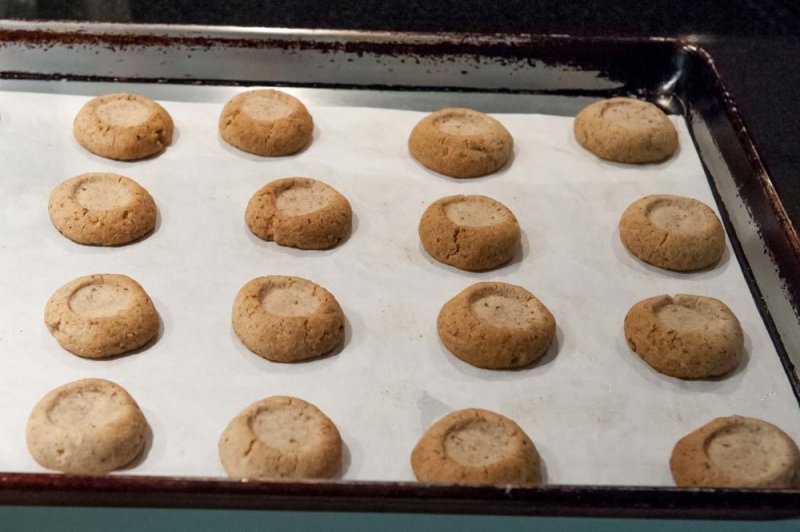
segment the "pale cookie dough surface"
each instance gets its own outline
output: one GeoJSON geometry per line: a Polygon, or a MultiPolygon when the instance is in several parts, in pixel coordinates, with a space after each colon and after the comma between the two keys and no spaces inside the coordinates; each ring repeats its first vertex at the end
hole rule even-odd
{"type": "Polygon", "coordinates": [[[352,209],[347,199],[329,185],[315,179],[300,177],[276,179],[260,189],[253,195],[248,203],[245,214],[245,222],[252,233],[265,241],[273,241],[279,245],[304,249],[328,249],[337,245],[349,236],[352,228],[352,209]]]}
{"type": "Polygon", "coordinates": [[[344,339],[344,313],[333,295],[319,285],[302,278],[285,276],[269,276],[254,279],[243,286],[237,295],[233,306],[232,325],[237,336],[250,351],[273,362],[296,362],[326,355],[341,345],[344,339]]]}
{"type": "Polygon", "coordinates": [[[80,244],[110,246],[123,245],[137,240],[152,232],[155,228],[157,213],[155,202],[149,193],[132,179],[120,175],[108,173],[86,173],[64,181],[51,192],[48,204],[48,211],[51,221],[56,229],[67,238],[80,244]]]}
{"type": "Polygon", "coordinates": [[[298,398],[282,396],[272,396],[254,403],[237,415],[226,427],[219,440],[219,458],[229,477],[259,480],[294,479],[323,479],[336,477],[342,469],[342,443],[340,435],[334,423],[315,406],[298,398]]]}
{"type": "Polygon", "coordinates": [[[674,447],[670,461],[670,466],[676,485],[684,487],[774,488],[797,488],[800,480],[800,452],[797,445],[788,435],[775,425],[759,419],[737,416],[717,418],[680,439],[674,447]]]}
{"type": "Polygon", "coordinates": [[[471,408],[451,413],[433,424],[422,437],[412,451],[411,464],[418,481],[435,483],[536,485],[541,481],[539,456],[532,441],[516,423],[504,416],[483,409],[471,408]]]}
{"type": "Polygon", "coordinates": [[[157,336],[159,328],[159,317],[154,305],[144,289],[134,280],[124,275],[112,274],[97,274],[78,278],[64,285],[55,292],[47,303],[45,310],[45,323],[49,331],[63,348],[79,356],[89,358],[103,358],[121,354],[143,347],[157,336]]]}
{"type": "Polygon", "coordinates": [[[73,133],[79,144],[92,153],[107,158],[121,160],[137,160],[156,154],[164,150],[172,141],[174,126],[171,116],[165,109],[155,102],[140,95],[124,93],[106,95],[94,98],[85,104],[75,118],[73,125],[73,133]]]}
{"type": "Polygon", "coordinates": [[[470,364],[484,369],[508,369],[528,366],[545,354],[555,338],[556,325],[554,317],[544,304],[522,287],[501,282],[473,284],[444,304],[436,321],[439,337],[444,345],[453,355],[470,364]]]}
{"type": "Polygon", "coordinates": [[[666,295],[649,298],[639,302],[632,307],[625,318],[624,327],[625,336],[631,349],[656,370],[667,375],[684,379],[701,379],[721,376],[729,373],[740,364],[743,348],[743,331],[737,318],[725,304],[715,298],[680,294],[672,297],[666,295]]]}
{"type": "Polygon", "coordinates": [[[219,119],[219,132],[225,142],[243,151],[261,156],[282,156],[294,154],[309,144],[313,135],[314,124],[311,116],[301,101],[285,92],[269,89],[260,89],[241,93],[233,97],[225,104],[219,119]]]}
{"type": "Polygon", "coordinates": [[[408,142],[409,151],[412,156],[429,169],[448,176],[459,178],[478,177],[492,173],[503,167],[510,159],[513,152],[513,138],[506,128],[497,120],[483,113],[465,108],[445,108],[428,115],[415,126],[410,135],[408,142]]]}
{"type": "Polygon", "coordinates": [[[632,203],[622,214],[619,224],[620,239],[627,249],[641,260],[662,268],[677,271],[693,271],[712,266],[718,263],[725,249],[725,236],[721,222],[714,212],[702,202],[687,197],[661,194],[644,197],[632,203]]]}
{"type": "Polygon", "coordinates": [[[99,379],[84,379],[63,385],[51,391],[37,403],[29,417],[26,436],[28,449],[38,463],[46,468],[74,474],[102,474],[128,465],[140,455],[146,443],[147,425],[145,418],[134,399],[120,386],[110,381],[99,379]]]}
{"type": "Polygon", "coordinates": [[[494,199],[480,195],[458,195],[444,197],[432,203],[424,212],[419,223],[418,233],[424,249],[435,259],[443,263],[466,271],[480,271],[493,269],[504,265],[513,259],[520,245],[521,230],[516,218],[510,209],[494,199]]]}
{"type": "Polygon", "coordinates": [[[678,135],[668,117],[657,107],[651,103],[629,98],[613,98],[593,103],[582,110],[576,117],[574,123],[574,135],[580,144],[600,158],[623,163],[648,163],[659,162],[671,157],[678,147],[678,135]]]}

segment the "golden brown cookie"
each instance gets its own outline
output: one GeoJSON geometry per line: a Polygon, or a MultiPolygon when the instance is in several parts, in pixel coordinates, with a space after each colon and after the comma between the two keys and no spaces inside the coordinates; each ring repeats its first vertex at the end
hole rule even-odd
{"type": "Polygon", "coordinates": [[[132,179],[112,173],[86,173],[65,181],[52,191],[48,205],[48,210],[51,221],[59,232],[71,240],[81,244],[111,246],[127,244],[136,240],[153,231],[156,223],[156,207],[153,199],[148,192],[132,179]]]}
{"type": "Polygon", "coordinates": [[[708,206],[692,198],[670,195],[650,195],[642,198],[632,203],[624,212],[619,223],[620,239],[628,250],[643,261],[665,269],[677,271],[689,271],[701,269],[716,264],[721,258],[725,248],[725,239],[722,224],[716,215],[708,206]]]}
{"type": "Polygon", "coordinates": [[[144,346],[156,337],[159,327],[158,314],[151,300],[141,286],[128,276],[116,274],[97,274],[77,278],[59,288],[47,303],[45,311],[45,322],[49,330],[63,348],[77,355],[88,358],[102,358],[124,353],[144,346]]]}
{"type": "Polygon", "coordinates": [[[147,423],[143,414],[134,400],[121,386],[110,381],[99,379],[83,379],[66,384],[51,391],[36,404],[28,420],[26,436],[28,449],[36,461],[46,468],[74,474],[102,474],[131,464],[141,453],[146,443],[147,423]]]}
{"type": "Polygon", "coordinates": [[[352,209],[347,199],[327,184],[310,178],[293,177],[280,179],[271,182],[256,192],[250,200],[245,213],[245,221],[251,232],[263,240],[274,241],[279,245],[306,249],[327,249],[336,245],[349,235],[352,224],[352,209]]]}
{"type": "Polygon", "coordinates": [[[676,485],[680,487],[777,488],[796,488],[800,479],[800,449],[789,436],[776,426],[758,419],[738,416],[717,418],[679,440],[673,450],[670,460],[670,466],[676,485]]]}
{"type": "Polygon", "coordinates": [[[667,116],[654,104],[631,98],[612,98],[594,103],[583,109],[576,117],[574,124],[574,135],[582,146],[602,159],[623,163],[644,163],[659,162],[671,157],[678,147],[678,137],[674,126],[667,116]]]}
{"type": "Polygon", "coordinates": [[[465,196],[458,195],[441,198],[430,205],[422,215],[419,226],[419,236],[424,249],[436,260],[463,270],[472,271],[481,271],[496,268],[507,263],[513,258],[520,243],[521,231],[516,218],[512,212],[501,203],[489,197],[478,195],[465,196]]]}
{"type": "Polygon", "coordinates": [[[472,408],[454,412],[439,420],[422,436],[411,455],[411,464],[418,481],[436,483],[537,485],[540,481],[540,458],[532,441],[516,423],[506,417],[487,410],[472,408]]]}
{"type": "Polygon", "coordinates": [[[309,144],[313,134],[313,119],[301,101],[294,97],[281,91],[270,89],[260,89],[240,93],[228,101],[221,112],[219,123],[219,130],[222,137],[227,143],[243,151],[261,156],[282,156],[294,154],[309,144]]]}
{"type": "Polygon", "coordinates": [[[286,276],[268,276],[254,279],[245,284],[237,295],[233,306],[232,323],[235,333],[246,347],[257,355],[275,362],[296,362],[328,354],[343,343],[344,337],[344,314],[334,296],[317,284],[302,278],[286,276]]]}
{"type": "Polygon", "coordinates": [[[280,479],[318,479],[333,478],[339,474],[342,464],[342,442],[335,424],[315,406],[298,398],[282,396],[272,396],[254,403],[237,415],[224,430],[219,442],[219,457],[229,477],[261,480],[280,479]]]}
{"type": "Polygon", "coordinates": [[[649,298],[635,304],[627,314],[624,323],[625,335],[630,348],[659,373],[683,379],[701,379],[724,375],[738,366],[741,359],[743,347],[743,334],[739,321],[730,309],[719,300],[704,296],[678,294],[674,297],[663,295],[649,298]]]}
{"type": "Polygon", "coordinates": [[[513,150],[513,139],[511,135],[501,123],[486,114],[466,108],[446,108],[435,112],[422,119],[413,129],[408,140],[408,145],[411,155],[430,170],[449,176],[459,178],[477,177],[489,174],[503,167],[511,157],[513,150]]]}
{"type": "Polygon", "coordinates": [[[83,106],[76,117],[73,126],[74,135],[79,144],[92,153],[107,158],[119,160],[137,160],[159,153],[171,143],[174,129],[173,121],[165,109],[150,99],[134,94],[121,93],[106,95],[94,98],[83,106]]]}
{"type": "Polygon", "coordinates": [[[499,282],[484,282],[471,285],[446,303],[440,311],[437,322],[438,334],[445,347],[458,358],[477,367],[489,369],[503,369],[525,367],[543,356],[555,337],[555,319],[548,309],[532,294],[520,286],[499,282]]]}

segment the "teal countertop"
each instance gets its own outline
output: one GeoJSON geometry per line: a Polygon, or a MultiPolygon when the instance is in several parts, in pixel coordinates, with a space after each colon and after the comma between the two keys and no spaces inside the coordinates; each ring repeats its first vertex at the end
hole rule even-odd
{"type": "Polygon", "coordinates": [[[190,531],[195,532],[217,530],[279,530],[283,532],[309,530],[344,530],[351,532],[380,530],[382,532],[432,530],[442,531],[500,530],[507,532],[530,530],[541,532],[572,530],[590,530],[594,532],[663,531],[678,532],[686,530],[740,532],[756,530],[764,530],[777,532],[800,531],[800,520],[752,522],[667,520],[653,521],[640,520],[471,516],[451,515],[380,514],[244,511],[93,508],[22,507],[1,507],[0,512],[0,531],[30,530],[35,531],[85,532],[100,531],[109,532],[143,530],[150,532],[165,530],[172,532],[190,531]]]}

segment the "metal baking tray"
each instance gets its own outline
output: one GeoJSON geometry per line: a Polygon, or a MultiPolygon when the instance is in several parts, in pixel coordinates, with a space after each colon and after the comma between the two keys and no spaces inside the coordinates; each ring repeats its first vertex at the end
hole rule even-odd
{"type": "MultiPolygon", "coordinates": [[[[534,94],[534,113],[572,115],[590,98],[630,95],[648,99],[685,117],[735,253],[796,397],[800,400],[800,387],[795,367],[800,354],[800,239],[773,188],[743,121],[706,51],[673,39],[578,38],[565,36],[422,34],[237,28],[17,22],[0,22],[0,84],[12,79],[16,90],[34,90],[41,81],[58,80],[97,84],[130,83],[244,86],[265,85],[335,89],[336,98],[370,104],[362,89],[387,93],[429,92],[446,105],[442,92],[534,94]]],[[[129,476],[87,477],[51,474],[0,473],[0,502],[7,504],[85,505],[437,512],[602,516],[737,518],[775,518],[800,516],[800,491],[546,485],[538,488],[436,486],[399,482],[242,482],[213,479],[129,476]]],[[[59,91],[69,93],[71,84],[67,83],[59,91]]]]}

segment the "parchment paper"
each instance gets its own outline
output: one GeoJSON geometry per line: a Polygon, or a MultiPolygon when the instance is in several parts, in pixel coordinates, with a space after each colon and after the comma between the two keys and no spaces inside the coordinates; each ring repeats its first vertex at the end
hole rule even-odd
{"type": "Polygon", "coordinates": [[[161,102],[174,117],[178,133],[172,146],[156,158],[134,163],[113,162],[88,154],[72,138],[72,119],[88,97],[6,92],[0,96],[0,374],[0,471],[42,471],[25,449],[25,424],[31,408],[51,388],[90,375],[118,381],[138,400],[152,428],[152,444],[128,474],[222,476],[216,442],[229,420],[251,402],[273,394],[295,395],[318,405],[337,425],[347,446],[344,479],[414,480],[408,457],[414,444],[434,420],[458,408],[483,407],[511,417],[531,436],[543,458],[550,484],[672,485],[667,459],[678,438],[720,415],[742,414],[774,422],[800,442],[800,415],[783,370],[730,247],[717,268],[694,274],[672,274],[646,265],[628,254],[620,243],[616,224],[626,205],[643,195],[675,192],[715,205],[683,119],[672,117],[680,135],[681,152],[663,165],[625,166],[601,161],[579,147],[572,136],[572,118],[526,114],[496,114],[515,138],[515,160],[503,171],[485,178],[459,181],[430,173],[407,154],[406,141],[411,128],[426,113],[379,109],[310,106],[317,127],[311,147],[291,158],[261,159],[226,146],[217,135],[217,120],[225,97],[214,103],[161,102]],[[693,293],[720,298],[737,314],[745,332],[746,362],[731,377],[712,381],[686,382],[656,374],[626,347],[622,327],[625,312],[638,300],[663,293],[693,293]],[[526,286],[550,308],[558,322],[557,342],[542,361],[521,371],[484,371],[460,362],[440,345],[434,322],[442,304],[468,285],[481,280],[498,280],[526,286]],[[266,274],[300,275],[324,286],[337,297],[347,316],[347,343],[337,355],[292,366],[267,362],[246,350],[231,331],[230,316],[234,295],[249,279],[266,274]],[[93,273],[124,273],[139,281],[153,298],[164,325],[157,343],[135,354],[104,361],[83,360],[61,349],[43,325],[44,303],[57,288],[73,278],[93,273]],[[66,240],[51,225],[46,211],[49,192],[64,179],[89,171],[112,171],[132,177],[152,193],[161,212],[156,232],[139,243],[117,248],[85,247],[66,240]],[[444,266],[424,254],[417,235],[419,217],[427,205],[441,196],[459,194],[488,194],[513,209],[523,229],[522,252],[511,264],[493,272],[472,274],[444,266]],[[257,240],[242,221],[249,196],[271,179],[303,175],[323,180],[348,197],[356,215],[350,240],[330,251],[298,251],[257,240]]]}

